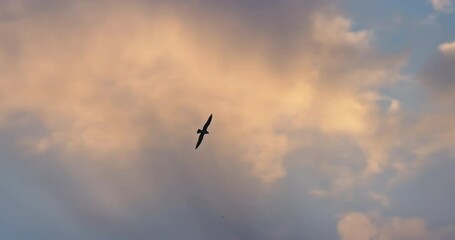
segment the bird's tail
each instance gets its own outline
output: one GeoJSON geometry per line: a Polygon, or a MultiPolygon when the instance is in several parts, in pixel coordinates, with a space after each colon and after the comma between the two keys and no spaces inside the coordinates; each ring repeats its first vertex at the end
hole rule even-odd
{"type": "Polygon", "coordinates": [[[201,128],[200,130],[199,128],[197,131],[198,134],[202,132],[201,128]]]}

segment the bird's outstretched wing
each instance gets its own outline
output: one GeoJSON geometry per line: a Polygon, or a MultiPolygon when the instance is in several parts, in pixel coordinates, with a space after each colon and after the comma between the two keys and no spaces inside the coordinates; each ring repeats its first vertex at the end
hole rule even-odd
{"type": "Polygon", "coordinates": [[[196,150],[201,143],[203,139],[204,135],[204,134],[201,133],[199,136],[198,141],[195,148],[196,150]]]}
{"type": "Polygon", "coordinates": [[[211,114],[208,119],[203,128],[204,130],[208,130],[207,129],[210,124],[212,120],[212,114],[211,114]]]}

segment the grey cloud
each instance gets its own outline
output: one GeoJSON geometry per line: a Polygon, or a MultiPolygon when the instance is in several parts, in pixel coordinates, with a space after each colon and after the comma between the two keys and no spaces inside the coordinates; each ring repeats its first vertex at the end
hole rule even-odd
{"type": "Polygon", "coordinates": [[[451,224],[455,223],[455,211],[450,207],[450,203],[454,201],[455,197],[453,193],[453,188],[450,184],[452,178],[450,173],[455,170],[452,157],[446,153],[438,152],[440,153],[429,155],[428,166],[424,169],[414,178],[407,181],[408,182],[393,190],[390,194],[400,200],[387,214],[396,214],[400,216],[410,216],[415,215],[420,216],[425,219],[430,227],[435,228],[441,228],[451,224]]]}
{"type": "Polygon", "coordinates": [[[453,77],[455,74],[455,55],[451,54],[437,53],[429,60],[422,73],[421,79],[424,85],[434,99],[445,99],[450,98],[453,96],[452,92],[455,86],[455,80],[453,77]]]}
{"type": "Polygon", "coordinates": [[[290,188],[283,185],[278,192],[265,190],[263,184],[249,173],[245,167],[224,157],[216,156],[216,152],[209,151],[204,154],[197,154],[190,147],[187,152],[177,153],[171,150],[152,151],[144,150],[141,160],[132,168],[116,167],[99,164],[88,158],[74,157],[75,166],[69,168],[58,155],[46,154],[35,157],[25,157],[11,150],[12,145],[7,131],[2,131],[2,147],[2,166],[7,166],[7,174],[2,173],[2,199],[0,203],[4,217],[0,228],[1,236],[6,239],[123,239],[127,238],[144,239],[274,239],[279,238],[290,239],[313,238],[335,239],[335,232],[327,230],[325,224],[320,226],[320,218],[330,222],[332,215],[310,198],[296,195],[290,198],[288,193],[299,192],[299,185],[290,188]],[[98,199],[96,191],[104,192],[108,197],[98,199]],[[140,182],[134,182],[133,175],[140,174],[140,182]],[[141,185],[140,194],[133,189],[141,185]],[[87,190],[95,186],[95,192],[87,190]],[[103,183],[101,188],[96,187],[103,183]],[[117,206],[120,212],[116,213],[117,206]]]}

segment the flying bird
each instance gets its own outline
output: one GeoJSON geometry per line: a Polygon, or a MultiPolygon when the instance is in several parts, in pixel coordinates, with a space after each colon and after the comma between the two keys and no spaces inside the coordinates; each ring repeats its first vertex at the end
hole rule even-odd
{"type": "Polygon", "coordinates": [[[197,130],[197,134],[200,134],[195,149],[197,149],[201,143],[205,134],[209,134],[209,131],[208,133],[207,129],[210,124],[212,120],[212,113],[209,117],[202,130],[200,129],[197,130]]]}

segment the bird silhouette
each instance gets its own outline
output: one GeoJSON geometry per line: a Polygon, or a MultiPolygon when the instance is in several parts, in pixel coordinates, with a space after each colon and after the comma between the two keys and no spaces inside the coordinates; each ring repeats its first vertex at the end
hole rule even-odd
{"type": "Polygon", "coordinates": [[[195,149],[197,149],[201,143],[205,134],[209,134],[209,131],[208,133],[207,129],[210,124],[212,120],[212,114],[211,114],[208,119],[206,123],[204,125],[202,130],[200,129],[197,130],[197,134],[200,134],[195,149]]]}

